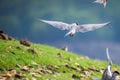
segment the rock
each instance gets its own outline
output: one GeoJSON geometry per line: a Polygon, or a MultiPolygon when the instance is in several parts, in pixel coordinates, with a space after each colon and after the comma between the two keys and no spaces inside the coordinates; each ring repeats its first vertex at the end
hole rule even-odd
{"type": "Polygon", "coordinates": [[[8,71],[7,73],[2,75],[2,77],[4,77],[8,78],[12,77],[12,73],[11,75],[8,71]]]}
{"type": "Polygon", "coordinates": [[[13,40],[14,42],[15,39],[13,37],[9,36],[8,37],[9,40],[13,40]]]}
{"type": "Polygon", "coordinates": [[[24,67],[19,68],[24,71],[28,71],[30,69],[26,66],[22,66],[24,67]]]}
{"type": "Polygon", "coordinates": [[[24,77],[25,77],[22,73],[18,73],[14,75],[16,76],[15,77],[20,79],[24,77]]]}
{"type": "Polygon", "coordinates": [[[46,74],[52,74],[54,73],[50,70],[41,69],[43,70],[40,71],[46,74]]]}
{"type": "Polygon", "coordinates": [[[81,77],[77,75],[74,74],[73,73],[72,78],[76,79],[80,79],[81,77]]]}
{"type": "Polygon", "coordinates": [[[21,46],[17,46],[16,49],[22,50],[23,48],[21,46]]]}
{"type": "Polygon", "coordinates": [[[33,49],[27,49],[27,51],[32,53],[35,54],[37,52],[33,49]]]}
{"type": "Polygon", "coordinates": [[[58,58],[62,58],[62,54],[60,53],[57,54],[58,58]]]}
{"type": "Polygon", "coordinates": [[[0,34],[3,33],[4,33],[2,29],[0,29],[0,34]]]}
{"type": "Polygon", "coordinates": [[[8,71],[10,72],[9,73],[13,76],[15,75],[17,71],[13,69],[12,69],[8,71]]]}
{"type": "Polygon", "coordinates": [[[0,35],[3,40],[9,40],[8,35],[4,34],[5,33],[1,33],[0,35]]]}
{"type": "Polygon", "coordinates": [[[26,46],[31,46],[31,42],[27,40],[20,40],[20,44],[22,44],[26,46]]]}
{"type": "Polygon", "coordinates": [[[91,73],[88,71],[83,71],[84,76],[85,75],[89,75],[91,73]]]}
{"type": "Polygon", "coordinates": [[[0,39],[3,39],[1,35],[0,34],[0,39]]]}
{"type": "Polygon", "coordinates": [[[88,69],[92,71],[101,72],[98,70],[93,66],[88,68],[88,69]]]}
{"type": "Polygon", "coordinates": [[[16,40],[10,36],[8,36],[8,35],[4,33],[2,29],[0,29],[0,39],[5,40],[16,40]]]}

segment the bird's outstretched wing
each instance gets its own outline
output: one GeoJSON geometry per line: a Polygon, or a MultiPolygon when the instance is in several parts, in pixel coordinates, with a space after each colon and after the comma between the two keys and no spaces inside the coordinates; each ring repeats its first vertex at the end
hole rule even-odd
{"type": "Polygon", "coordinates": [[[82,33],[95,30],[96,29],[98,29],[108,25],[109,24],[111,23],[109,22],[105,22],[107,23],[97,24],[88,24],[78,25],[76,29],[78,33],[79,32],[83,32],[82,33]]]}
{"type": "Polygon", "coordinates": [[[92,3],[96,3],[103,4],[105,9],[107,2],[107,0],[97,0],[92,3]]]}
{"type": "Polygon", "coordinates": [[[103,0],[96,0],[92,3],[98,3],[102,4],[103,2],[103,0]]]}
{"type": "Polygon", "coordinates": [[[53,26],[54,27],[55,27],[62,30],[70,30],[71,28],[69,24],[63,22],[55,21],[51,21],[39,19],[38,20],[48,24],[53,26]]]}
{"type": "Polygon", "coordinates": [[[106,48],[106,53],[109,64],[110,65],[112,65],[112,61],[110,57],[108,48],[106,48]]]}

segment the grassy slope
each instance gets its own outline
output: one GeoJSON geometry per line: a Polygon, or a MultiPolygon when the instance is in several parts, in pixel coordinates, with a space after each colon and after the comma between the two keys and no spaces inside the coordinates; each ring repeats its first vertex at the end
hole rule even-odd
{"type": "MultiPolygon", "coordinates": [[[[107,65],[107,63],[106,62],[102,62],[86,58],[82,56],[68,52],[66,52],[56,48],[50,46],[38,44],[32,44],[31,47],[27,47],[23,45],[20,44],[19,41],[10,41],[0,40],[0,75],[4,75],[8,73],[10,69],[15,70],[17,75],[18,72],[24,75],[26,77],[19,77],[22,79],[28,79],[45,80],[82,80],[92,80],[92,78],[97,77],[99,77],[99,79],[102,75],[101,70],[102,72],[107,65]],[[28,51],[28,49],[32,49],[36,52],[34,54],[32,51],[28,51]],[[20,68],[23,68],[26,67],[28,68],[24,70],[20,68]]],[[[112,66],[116,68],[116,69],[120,69],[118,66],[114,65],[112,66]]],[[[15,76],[11,76],[10,79],[15,78],[15,76]]]]}

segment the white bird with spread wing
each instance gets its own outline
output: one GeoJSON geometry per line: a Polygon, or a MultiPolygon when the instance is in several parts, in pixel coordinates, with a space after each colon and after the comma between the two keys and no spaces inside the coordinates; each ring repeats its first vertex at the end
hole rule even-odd
{"type": "Polygon", "coordinates": [[[76,23],[68,24],[63,22],[55,21],[51,21],[39,19],[38,20],[48,24],[52,25],[52,26],[62,30],[69,30],[69,32],[65,34],[65,36],[69,36],[68,35],[72,37],[72,35],[73,37],[75,33],[78,32],[82,32],[82,33],[95,30],[96,29],[98,29],[108,25],[109,24],[111,23],[109,22],[108,22],[100,24],[87,24],[79,25],[76,23]]]}
{"type": "Polygon", "coordinates": [[[104,9],[106,7],[107,1],[108,0],[97,0],[93,2],[95,3],[99,3],[104,5],[104,9]]]}

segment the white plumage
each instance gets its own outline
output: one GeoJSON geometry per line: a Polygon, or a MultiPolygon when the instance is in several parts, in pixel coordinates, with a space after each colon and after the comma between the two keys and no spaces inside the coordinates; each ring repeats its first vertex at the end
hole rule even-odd
{"type": "Polygon", "coordinates": [[[105,70],[104,71],[102,78],[102,80],[111,80],[112,74],[111,70],[112,66],[112,61],[109,55],[109,52],[107,47],[106,49],[106,53],[109,64],[105,70]]]}
{"type": "Polygon", "coordinates": [[[108,25],[109,24],[111,23],[109,22],[98,24],[87,24],[79,25],[75,23],[69,24],[63,22],[55,21],[51,21],[39,19],[38,20],[51,25],[56,28],[63,30],[68,30],[69,32],[64,35],[67,36],[68,35],[72,37],[72,35],[73,37],[75,33],[78,32],[82,32],[82,33],[95,30],[96,29],[98,29],[108,25]]]}
{"type": "Polygon", "coordinates": [[[107,2],[107,0],[97,0],[93,2],[96,3],[103,4],[105,9],[107,2]]]}

